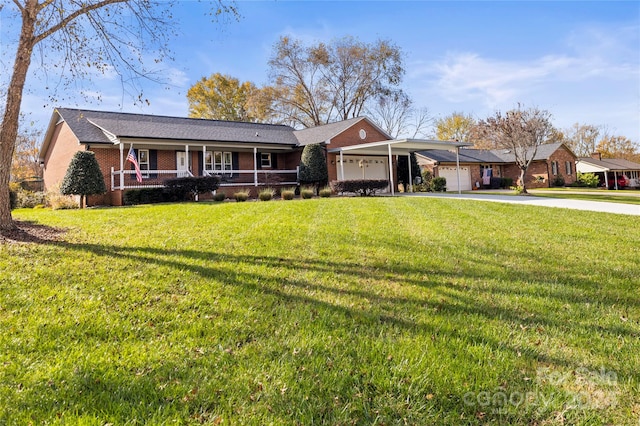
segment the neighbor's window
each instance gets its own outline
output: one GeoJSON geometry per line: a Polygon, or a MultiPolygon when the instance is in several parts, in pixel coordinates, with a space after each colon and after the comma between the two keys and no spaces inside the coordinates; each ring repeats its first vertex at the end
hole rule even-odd
{"type": "Polygon", "coordinates": [[[570,161],[566,161],[565,163],[565,167],[566,175],[571,175],[572,173],[572,165],[570,161]]]}
{"type": "Polygon", "coordinates": [[[149,176],[148,171],[150,170],[149,155],[149,150],[145,149],[139,149],[138,152],[138,161],[140,169],[142,173],[143,177],[148,178],[149,176]]]}
{"type": "Polygon", "coordinates": [[[557,161],[553,161],[551,164],[552,168],[552,174],[555,175],[553,176],[558,175],[558,163],[557,161]]]}
{"type": "Polygon", "coordinates": [[[267,168],[271,167],[271,153],[261,153],[260,156],[260,161],[261,167],[267,167],[267,168]]]}

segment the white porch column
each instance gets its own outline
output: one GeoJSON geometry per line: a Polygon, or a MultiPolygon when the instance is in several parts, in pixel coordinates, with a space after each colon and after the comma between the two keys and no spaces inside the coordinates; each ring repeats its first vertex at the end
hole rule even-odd
{"type": "Polygon", "coordinates": [[[119,141],[120,157],[120,182],[119,189],[122,190],[124,189],[124,156],[123,149],[124,149],[122,141],[119,141]]]}
{"type": "Polygon", "coordinates": [[[614,186],[615,190],[618,190],[619,189],[618,186],[617,171],[614,171],[614,186]]]}
{"type": "Polygon", "coordinates": [[[408,156],[408,161],[409,179],[409,192],[413,193],[413,180],[412,176],[411,159],[411,153],[409,153],[408,156]]]}
{"type": "Polygon", "coordinates": [[[192,175],[191,170],[191,164],[189,154],[189,145],[185,145],[186,167],[187,165],[188,174],[192,175]]]}
{"type": "Polygon", "coordinates": [[[456,165],[458,189],[458,194],[461,194],[460,177],[460,173],[459,156],[459,152],[460,148],[458,147],[456,147],[456,165]]]}
{"type": "Polygon", "coordinates": [[[203,162],[202,166],[203,168],[201,172],[202,172],[202,176],[206,176],[206,162],[205,164],[206,158],[206,147],[207,146],[203,145],[203,162]]]}
{"type": "Polygon", "coordinates": [[[258,185],[258,180],[257,161],[257,147],[254,147],[253,149],[254,163],[254,186],[257,187],[258,185]]]}
{"type": "Polygon", "coordinates": [[[340,150],[340,171],[341,176],[340,180],[345,180],[344,177],[344,167],[343,152],[344,151],[340,150]]]}
{"type": "Polygon", "coordinates": [[[390,183],[391,195],[395,195],[394,185],[393,174],[393,170],[392,165],[393,167],[391,145],[389,142],[388,147],[388,159],[389,165],[388,163],[389,171],[389,179],[390,183]]]}

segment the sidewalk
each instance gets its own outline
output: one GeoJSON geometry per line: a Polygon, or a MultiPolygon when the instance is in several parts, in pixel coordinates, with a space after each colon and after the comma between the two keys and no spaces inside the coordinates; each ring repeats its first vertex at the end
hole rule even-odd
{"type": "Polygon", "coordinates": [[[396,195],[403,196],[432,197],[437,198],[450,198],[455,199],[499,202],[515,204],[572,209],[589,211],[610,213],[640,216],[640,205],[593,201],[579,200],[569,199],[511,195],[481,194],[434,193],[399,193],[396,195]]]}

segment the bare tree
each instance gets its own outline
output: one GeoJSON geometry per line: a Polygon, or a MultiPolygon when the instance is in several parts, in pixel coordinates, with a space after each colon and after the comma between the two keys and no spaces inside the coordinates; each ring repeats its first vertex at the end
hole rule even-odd
{"type": "Polygon", "coordinates": [[[284,37],[274,47],[274,53],[269,62],[271,79],[278,95],[275,104],[279,113],[296,126],[309,127],[357,117],[364,112],[369,103],[382,96],[391,96],[399,91],[398,87],[404,74],[401,50],[388,41],[381,40],[373,44],[367,44],[350,37],[343,38],[331,44],[320,43],[305,48],[300,41],[284,37]]]}
{"type": "Polygon", "coordinates": [[[606,130],[601,126],[582,124],[576,123],[570,128],[565,130],[565,140],[567,144],[578,157],[587,157],[596,151],[599,140],[606,137],[606,130]]]}
{"type": "Polygon", "coordinates": [[[522,193],[527,194],[525,176],[527,171],[537,152],[538,147],[546,142],[553,133],[553,127],[551,123],[551,115],[548,111],[535,108],[524,109],[519,104],[517,109],[509,111],[504,115],[499,111],[493,116],[479,122],[479,126],[483,129],[484,138],[493,142],[496,147],[510,151],[514,155],[516,163],[520,170],[520,184],[522,188],[522,193]]]}
{"type": "Polygon", "coordinates": [[[372,108],[367,109],[367,113],[378,126],[393,138],[405,137],[410,138],[424,138],[428,137],[428,130],[433,121],[433,119],[428,108],[415,108],[411,99],[403,92],[401,91],[390,96],[383,96],[379,98],[372,108]]]}
{"type": "MultiPolygon", "coordinates": [[[[10,170],[19,124],[21,104],[27,76],[36,47],[40,47],[42,65],[47,65],[46,69],[58,71],[63,81],[72,83],[83,80],[93,70],[104,73],[114,71],[118,72],[123,82],[131,83],[135,89],[135,79],[160,77],[159,70],[147,67],[147,63],[154,67],[164,59],[169,58],[168,40],[172,33],[172,15],[168,9],[172,4],[145,0],[14,0],[1,5],[13,8],[10,13],[14,13],[21,23],[20,33],[16,38],[16,52],[2,111],[3,118],[0,124],[0,231],[15,227],[11,216],[9,198],[9,184],[10,170]],[[147,61],[144,56],[154,51],[154,60],[147,61]]],[[[220,1],[215,4],[213,14],[237,14],[235,7],[225,5],[220,1]]],[[[137,96],[139,101],[143,101],[140,91],[137,96]]]]}

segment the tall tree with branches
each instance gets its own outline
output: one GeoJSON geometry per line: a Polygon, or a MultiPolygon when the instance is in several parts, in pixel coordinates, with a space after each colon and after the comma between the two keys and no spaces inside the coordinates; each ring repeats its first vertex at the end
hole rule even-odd
{"type": "Polygon", "coordinates": [[[363,113],[371,102],[382,96],[390,96],[399,92],[399,86],[404,75],[404,71],[401,49],[384,39],[372,44],[363,43],[352,37],[346,37],[328,44],[320,43],[306,47],[301,41],[283,37],[274,45],[274,52],[269,62],[272,84],[278,96],[274,103],[276,111],[286,121],[297,127],[310,127],[356,117],[363,113]]]}
{"type": "Polygon", "coordinates": [[[537,152],[539,146],[546,143],[553,134],[554,129],[551,123],[551,115],[548,111],[535,108],[524,109],[521,104],[518,107],[504,114],[498,111],[495,115],[479,122],[479,126],[483,129],[483,137],[491,141],[496,147],[510,151],[515,156],[515,161],[520,170],[520,183],[523,195],[527,193],[525,177],[527,171],[537,152]]]}
{"type": "MultiPolygon", "coordinates": [[[[15,14],[13,22],[20,22],[20,31],[15,40],[16,52],[7,88],[0,111],[2,118],[0,125],[0,230],[12,229],[15,225],[11,216],[9,198],[9,183],[11,163],[18,131],[21,105],[28,72],[37,46],[42,55],[41,63],[49,70],[59,71],[62,80],[69,82],[80,81],[94,70],[104,73],[114,71],[118,72],[123,82],[134,82],[139,78],[159,78],[159,72],[149,67],[145,57],[152,51],[155,57],[150,62],[150,67],[156,67],[159,62],[170,57],[168,42],[174,24],[170,10],[171,3],[145,0],[4,0],[0,7],[8,9],[7,14],[15,14]]],[[[223,4],[221,0],[214,4],[213,15],[237,14],[235,7],[223,4]]],[[[12,41],[2,40],[7,45],[14,45],[12,41]]],[[[142,101],[142,94],[138,91],[138,100],[142,101]]]]}

